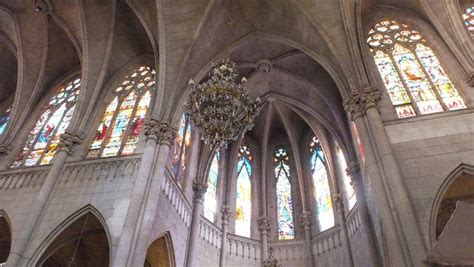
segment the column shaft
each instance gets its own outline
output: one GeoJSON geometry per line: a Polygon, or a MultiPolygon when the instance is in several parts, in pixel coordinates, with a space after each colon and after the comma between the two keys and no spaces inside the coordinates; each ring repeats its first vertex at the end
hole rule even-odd
{"type": "Polygon", "coordinates": [[[221,243],[220,256],[219,267],[225,267],[226,247],[228,228],[230,212],[230,208],[228,206],[224,206],[221,208],[222,218],[222,236],[221,243]]]}
{"type": "Polygon", "coordinates": [[[186,267],[191,267],[198,266],[196,263],[196,250],[199,237],[200,220],[202,215],[204,206],[203,207],[204,197],[205,193],[207,189],[207,185],[197,182],[193,182],[193,189],[194,193],[193,198],[193,210],[192,214],[191,227],[188,240],[187,254],[186,263],[186,267]]]}

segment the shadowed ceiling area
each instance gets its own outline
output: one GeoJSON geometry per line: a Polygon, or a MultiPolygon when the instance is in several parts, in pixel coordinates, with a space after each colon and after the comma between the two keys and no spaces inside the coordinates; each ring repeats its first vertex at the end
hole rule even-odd
{"type": "Polygon", "coordinates": [[[2,64],[0,64],[0,103],[6,101],[13,102],[13,96],[16,90],[17,78],[18,65],[17,60],[15,53],[16,53],[12,44],[0,33],[0,59],[2,60],[2,64]]]}

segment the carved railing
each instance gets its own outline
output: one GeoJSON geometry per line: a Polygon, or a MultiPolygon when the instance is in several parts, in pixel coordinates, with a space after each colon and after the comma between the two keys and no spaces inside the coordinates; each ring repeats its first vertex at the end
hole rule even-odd
{"type": "Polygon", "coordinates": [[[305,258],[307,253],[307,249],[305,248],[305,244],[304,240],[289,240],[287,241],[277,241],[269,242],[268,246],[273,248],[273,254],[276,259],[280,262],[285,262],[298,260],[299,261],[305,258]]]}
{"type": "Polygon", "coordinates": [[[131,177],[135,177],[138,171],[140,160],[141,162],[141,155],[134,155],[132,156],[122,157],[104,158],[71,162],[67,163],[61,177],[59,184],[59,186],[69,184],[111,182],[118,179],[126,179],[131,177]]]}
{"type": "Polygon", "coordinates": [[[40,188],[44,181],[49,171],[50,166],[40,166],[36,167],[30,167],[26,168],[5,170],[0,172],[0,190],[12,190],[22,188],[36,188],[34,187],[40,188]]]}
{"type": "Polygon", "coordinates": [[[176,211],[187,227],[189,227],[191,223],[192,210],[191,206],[178,186],[175,180],[171,176],[167,168],[165,170],[165,178],[162,184],[162,190],[167,199],[169,200],[171,205],[176,209],[176,211]]]}
{"type": "Polygon", "coordinates": [[[337,226],[316,235],[312,237],[313,251],[313,255],[319,256],[329,252],[340,248],[342,244],[342,234],[339,227],[337,226]]]}
{"type": "Polygon", "coordinates": [[[358,211],[358,209],[356,205],[349,213],[347,216],[346,221],[346,226],[348,231],[349,237],[352,237],[359,229],[361,225],[360,214],[358,211]]]}
{"type": "Polygon", "coordinates": [[[199,237],[206,241],[209,245],[218,249],[220,249],[221,245],[222,236],[221,229],[219,228],[214,224],[205,218],[201,217],[199,228],[199,237]]]}
{"type": "Polygon", "coordinates": [[[228,234],[226,243],[227,247],[227,257],[250,261],[260,262],[261,256],[261,241],[230,234],[228,234]]]}

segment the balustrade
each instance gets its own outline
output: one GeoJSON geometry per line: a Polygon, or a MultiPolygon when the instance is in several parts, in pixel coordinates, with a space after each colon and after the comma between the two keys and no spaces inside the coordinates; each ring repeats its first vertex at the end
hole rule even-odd
{"type": "Polygon", "coordinates": [[[256,240],[239,236],[228,234],[226,242],[227,248],[228,257],[231,257],[243,259],[250,261],[260,261],[261,255],[261,244],[259,240],[256,240]]]}
{"type": "Polygon", "coordinates": [[[166,167],[165,174],[165,178],[162,184],[162,190],[164,194],[171,204],[176,210],[176,211],[187,227],[190,227],[191,222],[192,210],[191,206],[187,200],[179,187],[176,182],[171,176],[168,169],[166,167]]]}
{"type": "Polygon", "coordinates": [[[32,167],[17,169],[13,169],[0,172],[0,190],[12,190],[22,188],[32,188],[36,187],[39,188],[43,183],[48,173],[50,166],[41,166],[37,167],[32,167]]]}
{"type": "Polygon", "coordinates": [[[318,256],[322,255],[326,253],[340,248],[342,244],[342,238],[341,233],[342,235],[340,228],[337,226],[318,234],[312,238],[313,249],[313,253],[318,256]]]}

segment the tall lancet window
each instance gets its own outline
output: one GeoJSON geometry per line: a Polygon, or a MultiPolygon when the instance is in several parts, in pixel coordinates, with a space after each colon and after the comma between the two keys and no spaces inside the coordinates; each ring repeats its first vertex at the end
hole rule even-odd
{"type": "Polygon", "coordinates": [[[318,138],[313,137],[309,147],[311,157],[310,158],[310,164],[312,172],[312,176],[314,188],[316,204],[316,214],[318,219],[320,232],[326,230],[334,226],[335,222],[330,188],[328,179],[328,175],[326,167],[326,160],[321,146],[318,138]]]}
{"type": "Polygon", "coordinates": [[[466,108],[464,101],[460,95],[430,46],[421,33],[404,24],[391,19],[385,19],[375,24],[369,32],[367,42],[374,57],[375,62],[395,110],[400,118],[410,117],[418,115],[466,108]]]}
{"type": "Polygon", "coordinates": [[[133,154],[137,145],[147,112],[154,92],[155,84],[155,71],[149,67],[145,66],[140,66],[131,72],[129,75],[125,76],[118,86],[114,91],[114,96],[112,101],[107,107],[98,127],[95,138],[90,147],[87,158],[108,157],[133,154]]]}
{"type": "Polygon", "coordinates": [[[239,159],[237,167],[238,176],[237,180],[236,205],[235,232],[235,234],[247,237],[250,237],[251,233],[251,213],[252,209],[251,200],[251,182],[250,178],[252,175],[252,170],[251,165],[252,157],[249,150],[247,146],[244,145],[239,148],[239,159]]]}
{"type": "Polygon", "coordinates": [[[472,35],[474,35],[474,5],[471,4],[465,8],[463,16],[462,15],[465,26],[467,29],[471,34],[472,35]]]}
{"type": "Polygon", "coordinates": [[[186,166],[187,159],[189,154],[191,143],[191,125],[185,114],[183,114],[180,121],[180,124],[176,139],[175,138],[175,143],[173,147],[173,152],[171,160],[171,171],[178,184],[181,185],[182,177],[183,177],[186,166]]]}
{"type": "Polygon", "coordinates": [[[221,153],[217,152],[212,161],[209,172],[208,177],[208,181],[207,183],[208,187],[204,199],[204,217],[213,222],[215,221],[215,217],[217,206],[217,190],[219,175],[219,166],[220,154],[221,153]]]}
{"type": "Polygon", "coordinates": [[[347,164],[342,150],[336,142],[336,154],[338,161],[338,165],[340,172],[343,176],[343,179],[346,196],[348,202],[349,210],[353,208],[356,202],[356,195],[353,187],[351,183],[351,179],[347,174],[346,170],[347,168],[347,164]]]}
{"type": "Polygon", "coordinates": [[[288,154],[286,149],[282,148],[278,148],[274,153],[275,174],[276,182],[276,198],[277,210],[278,232],[278,236],[280,240],[294,239],[295,233],[293,215],[292,199],[291,192],[290,174],[289,159],[288,154]]]}
{"type": "Polygon", "coordinates": [[[8,108],[1,116],[0,114],[0,135],[3,134],[3,133],[5,130],[9,120],[11,109],[12,108],[8,108]]]}
{"type": "Polygon", "coordinates": [[[57,150],[60,139],[60,135],[63,134],[68,126],[73,114],[78,97],[81,79],[75,78],[60,86],[44,107],[42,114],[31,131],[24,145],[12,165],[12,167],[43,165],[50,163],[57,150]]]}

